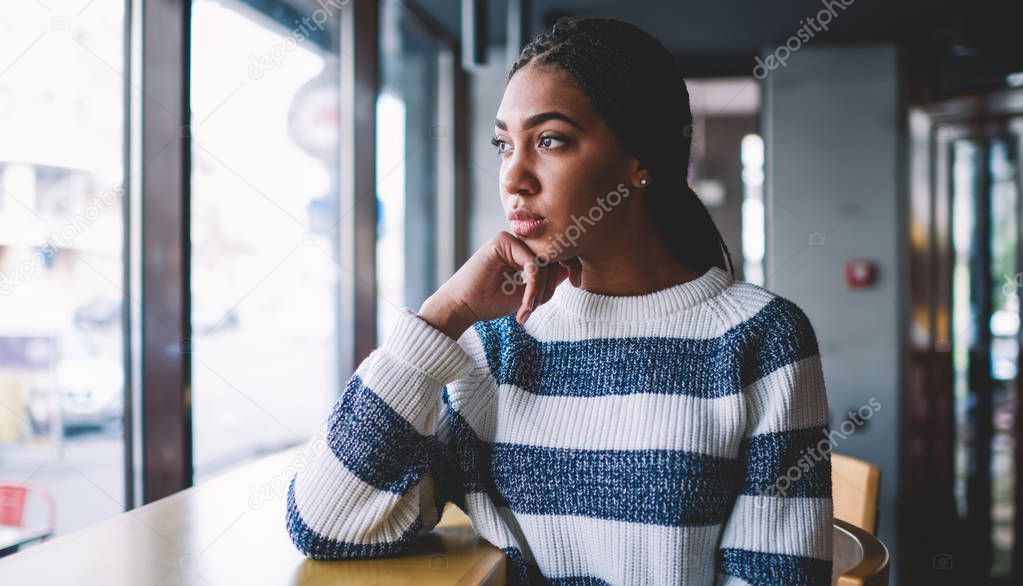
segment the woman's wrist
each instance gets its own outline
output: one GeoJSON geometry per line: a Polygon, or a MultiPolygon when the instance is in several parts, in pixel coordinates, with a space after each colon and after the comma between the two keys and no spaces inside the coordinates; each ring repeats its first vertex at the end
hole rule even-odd
{"type": "Polygon", "coordinates": [[[439,297],[435,294],[425,301],[417,314],[422,319],[454,340],[458,340],[462,334],[472,323],[472,319],[467,319],[463,312],[460,303],[455,303],[443,296],[439,297]]]}

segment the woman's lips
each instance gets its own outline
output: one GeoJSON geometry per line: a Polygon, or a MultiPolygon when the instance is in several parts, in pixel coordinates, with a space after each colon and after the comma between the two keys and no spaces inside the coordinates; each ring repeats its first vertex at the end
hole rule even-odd
{"type": "Polygon", "coordinates": [[[508,219],[514,233],[521,237],[529,237],[534,236],[540,232],[546,224],[544,218],[523,207],[519,207],[509,212],[508,219]]]}
{"type": "Polygon", "coordinates": [[[520,220],[514,219],[510,221],[514,233],[519,236],[528,238],[536,235],[540,233],[545,225],[545,219],[539,218],[540,219],[526,220],[520,220]]]}

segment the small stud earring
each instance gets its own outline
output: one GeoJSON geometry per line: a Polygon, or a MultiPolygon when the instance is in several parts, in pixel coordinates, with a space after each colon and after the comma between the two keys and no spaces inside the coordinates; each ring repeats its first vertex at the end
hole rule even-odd
{"type": "Polygon", "coordinates": [[[640,181],[640,185],[644,186],[647,185],[648,181],[646,178],[641,178],[640,181]]]}

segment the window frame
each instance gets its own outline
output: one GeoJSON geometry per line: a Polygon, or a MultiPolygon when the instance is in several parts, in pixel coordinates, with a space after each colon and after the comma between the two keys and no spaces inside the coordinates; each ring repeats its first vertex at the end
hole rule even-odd
{"type": "MultiPolygon", "coordinates": [[[[191,197],[190,82],[191,4],[126,0],[125,32],[126,40],[125,70],[130,72],[125,88],[125,172],[124,329],[125,407],[124,411],[125,505],[129,510],[190,487],[194,484],[191,403],[191,305],[189,220],[191,197]]],[[[376,258],[377,220],[375,150],[358,146],[376,144],[375,106],[380,86],[379,38],[380,8],[376,2],[350,2],[334,14],[332,24],[340,34],[340,161],[340,205],[338,209],[340,263],[337,317],[339,381],[346,381],[357,365],[376,347],[376,258]]],[[[467,137],[467,85],[458,41],[434,21],[426,10],[413,2],[402,0],[400,7],[417,20],[442,47],[439,122],[453,130],[440,144],[438,250],[438,283],[450,276],[468,258],[467,137]]]]}

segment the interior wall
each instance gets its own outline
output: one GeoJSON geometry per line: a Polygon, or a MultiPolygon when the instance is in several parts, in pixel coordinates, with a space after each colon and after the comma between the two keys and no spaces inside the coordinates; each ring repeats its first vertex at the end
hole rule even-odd
{"type": "Polygon", "coordinates": [[[887,45],[805,47],[791,55],[786,66],[771,70],[763,81],[765,100],[762,117],[767,179],[767,288],[793,301],[807,313],[818,336],[830,406],[832,429],[838,429],[848,412],[867,406],[865,424],[845,439],[837,438],[832,450],[870,461],[881,468],[880,522],[879,535],[898,561],[895,544],[901,372],[900,337],[904,330],[901,321],[906,315],[903,248],[904,205],[900,199],[900,105],[896,48],[887,45]],[[843,261],[858,256],[876,261],[879,277],[873,288],[850,291],[843,282],[843,261]]]}
{"type": "Polygon", "coordinates": [[[505,46],[492,46],[488,53],[488,64],[472,72],[469,77],[470,123],[468,146],[469,152],[469,179],[470,187],[468,216],[470,221],[469,238],[470,251],[475,251],[497,232],[508,229],[500,201],[498,180],[499,159],[490,141],[493,134],[494,120],[503,96],[505,76],[507,72],[505,46]]]}

